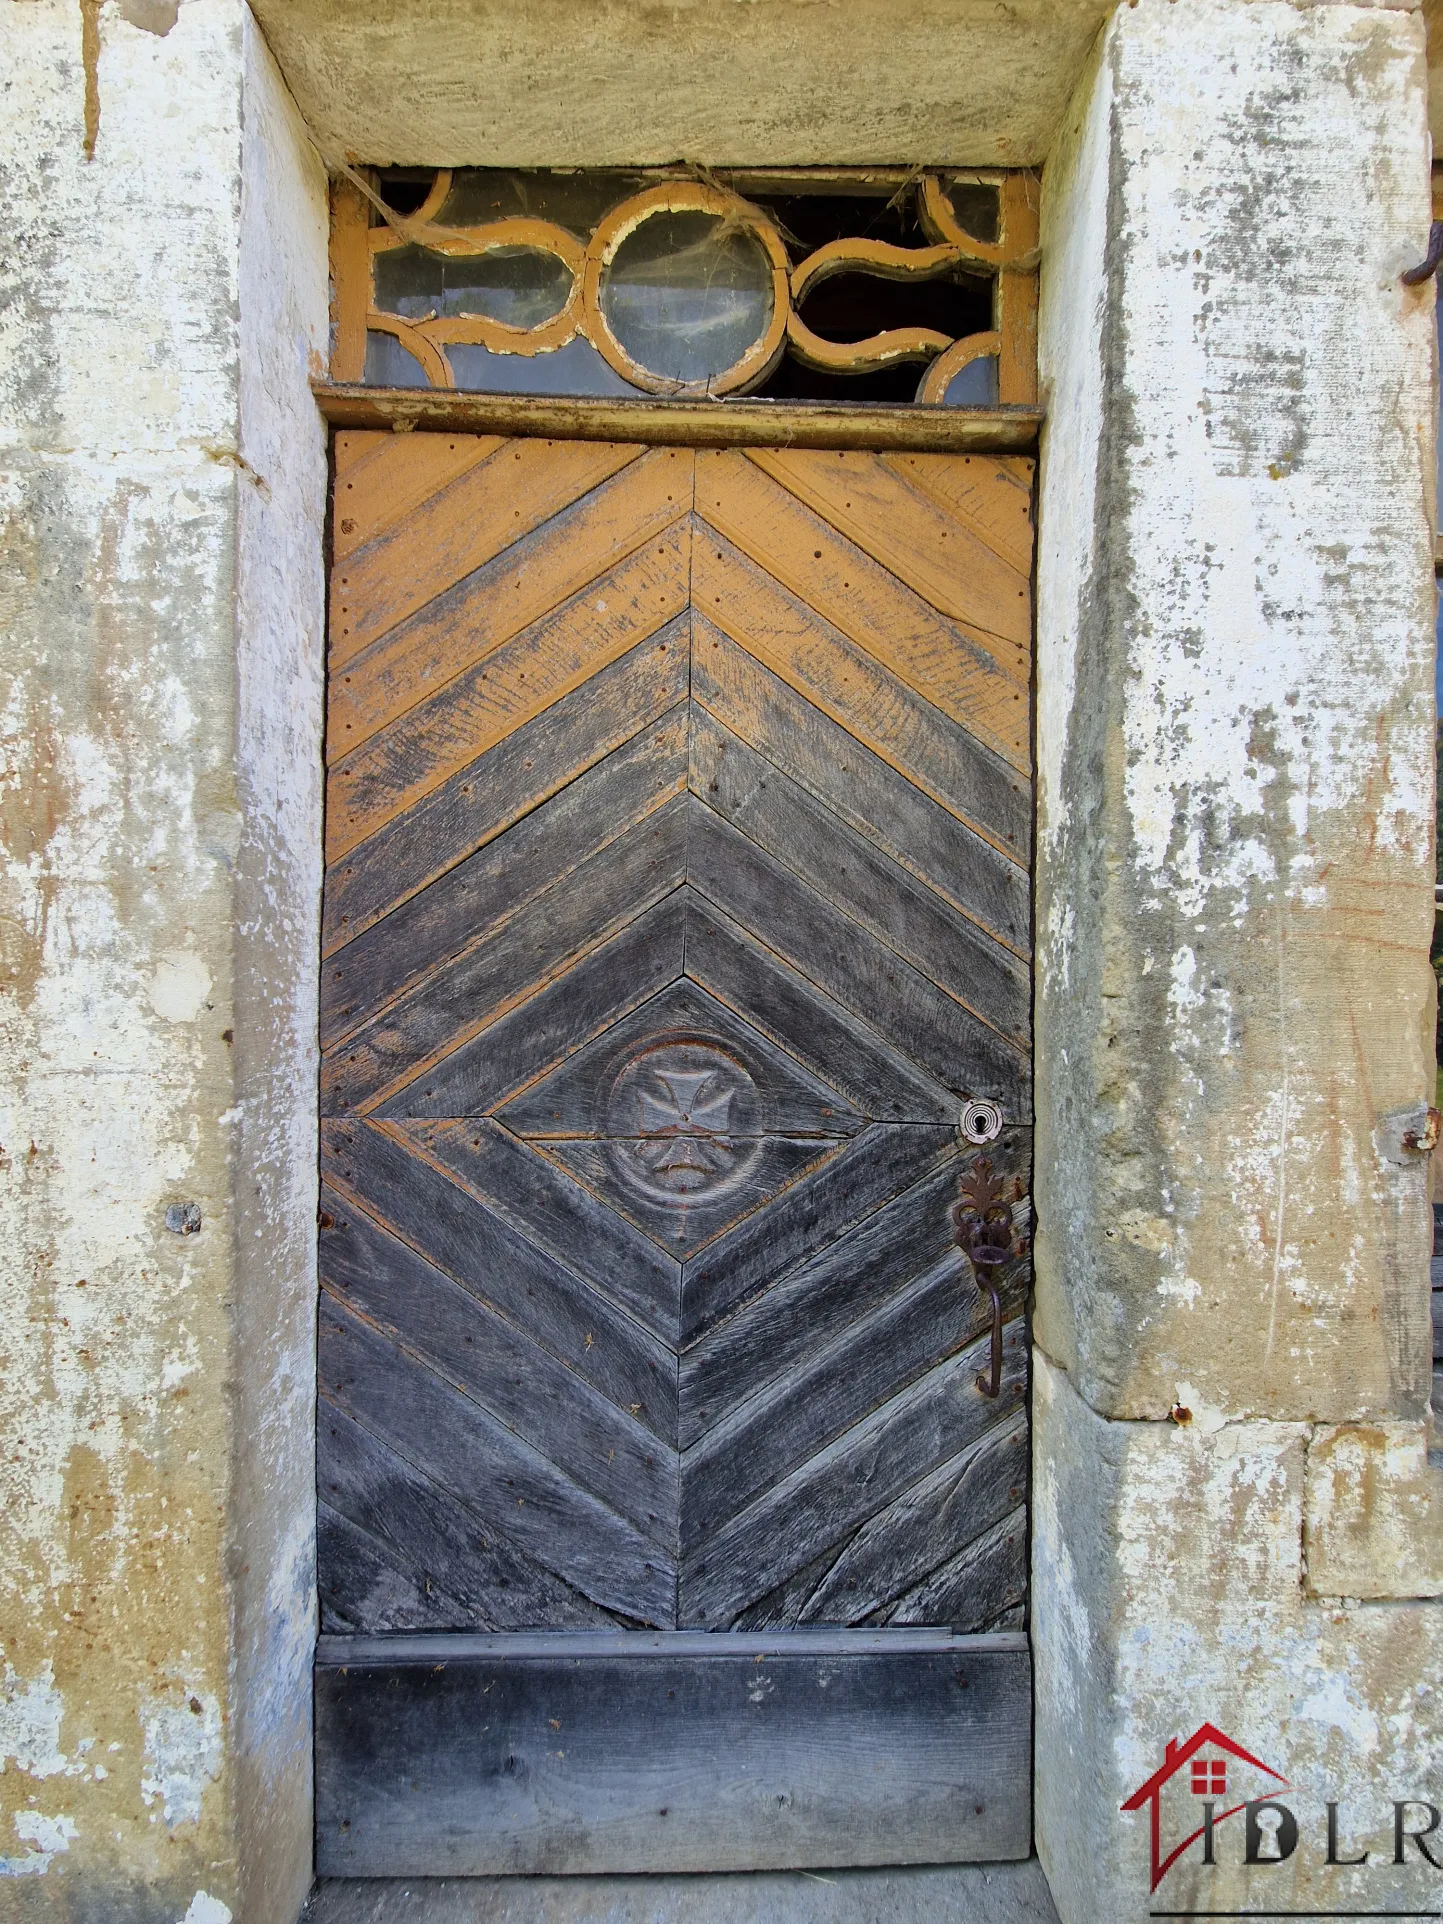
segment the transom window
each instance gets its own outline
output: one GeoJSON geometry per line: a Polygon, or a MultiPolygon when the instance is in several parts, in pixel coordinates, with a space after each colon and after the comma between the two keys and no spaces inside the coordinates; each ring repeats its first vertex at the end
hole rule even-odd
{"type": "Polygon", "coordinates": [[[983,407],[1036,403],[1037,180],[1026,172],[934,170],[771,171],[720,176],[691,172],[395,169],[346,173],[333,199],[333,379],[379,386],[578,396],[762,397],[983,407]]]}

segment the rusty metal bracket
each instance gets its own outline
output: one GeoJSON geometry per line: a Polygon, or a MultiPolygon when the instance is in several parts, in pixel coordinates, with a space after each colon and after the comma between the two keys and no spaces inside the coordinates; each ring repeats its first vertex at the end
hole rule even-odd
{"type": "Polygon", "coordinates": [[[997,1398],[1001,1391],[1003,1323],[998,1269],[1016,1254],[1013,1214],[1001,1180],[994,1175],[990,1161],[979,1154],[959,1180],[959,1199],[949,1213],[957,1244],[970,1263],[979,1293],[986,1290],[991,1302],[990,1369],[977,1377],[978,1388],[986,1397],[997,1398]]]}
{"type": "Polygon", "coordinates": [[[1410,286],[1421,285],[1434,275],[1443,261],[1443,221],[1434,221],[1431,225],[1427,250],[1424,260],[1416,266],[1403,272],[1400,277],[1403,283],[1410,286]]]}

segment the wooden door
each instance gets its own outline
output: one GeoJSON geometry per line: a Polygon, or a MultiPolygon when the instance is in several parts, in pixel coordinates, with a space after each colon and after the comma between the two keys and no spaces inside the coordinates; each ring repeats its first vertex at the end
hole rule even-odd
{"type": "Polygon", "coordinates": [[[1025,1260],[1005,1267],[1002,1393],[985,1395],[989,1312],[951,1238],[966,1100],[995,1101],[1007,1125],[987,1154],[1021,1195],[1029,1157],[1030,463],[1020,458],[658,447],[348,431],[336,441],[324,958],[319,1477],[321,1846],[323,1866],[415,1873],[392,1806],[419,1769],[451,1813],[442,1869],[653,1868],[1004,1855],[1027,1846],[1025,1260]],[[706,1769],[682,1846],[650,1781],[619,1817],[625,1743],[574,1665],[601,1652],[635,1683],[648,1770],[693,1715],[716,1743],[761,1742],[754,1798],[709,1842],[706,1769]],[[864,1750],[883,1700],[936,1720],[934,1665],[967,1651],[975,1710],[947,1712],[964,1757],[939,1804],[933,1740],[888,1728],[886,1790],[861,1821],[846,1761],[791,1828],[761,1806],[798,1766],[781,1753],[818,1716],[864,1750]],[[769,1728],[710,1661],[743,1649],[687,1632],[763,1636],[762,1657],[844,1667],[853,1695],[807,1675],[769,1728]],[[567,1800],[574,1770],[610,1786],[589,1831],[567,1800]],[[500,1749],[456,1763],[468,1702],[500,1749]],[[996,1775],[1005,1757],[1025,1819],[998,1830],[996,1775]],[[448,1712],[427,1694],[435,1653],[459,1696],[448,1712]],[[980,1758],[992,1772],[986,1809],[961,1808],[980,1758]],[[510,1803],[518,1754],[535,1782],[523,1814],[510,1803]],[[571,1764],[550,1724],[575,1730],[571,1764]]]}

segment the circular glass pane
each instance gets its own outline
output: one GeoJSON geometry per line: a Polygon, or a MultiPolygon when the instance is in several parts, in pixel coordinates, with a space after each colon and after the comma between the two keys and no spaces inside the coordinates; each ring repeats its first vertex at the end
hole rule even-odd
{"type": "Polygon", "coordinates": [[[708,212],[662,210],[646,218],[621,241],[600,279],[599,304],[609,328],[627,354],[655,377],[698,385],[722,375],[765,335],[773,314],[773,275],[769,257],[755,235],[708,212]]]}

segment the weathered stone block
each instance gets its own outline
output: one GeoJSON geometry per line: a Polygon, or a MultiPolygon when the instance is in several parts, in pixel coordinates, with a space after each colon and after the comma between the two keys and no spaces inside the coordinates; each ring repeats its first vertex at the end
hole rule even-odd
{"type": "Polygon", "coordinates": [[[1305,1486],[1306,1584],[1311,1595],[1367,1599],[1443,1596],[1443,1469],[1429,1467],[1429,1431],[1423,1424],[1340,1425],[1315,1432],[1308,1445],[1305,1486]]]}
{"type": "MultiPolygon", "coordinates": [[[[1303,1592],[1303,1538],[1308,1428],[1293,1423],[1189,1424],[1108,1421],[1089,1408],[1060,1369],[1037,1353],[1034,1383],[1034,1646],[1037,1672],[1037,1844],[1064,1924],[1130,1924],[1155,1912],[1436,1908],[1440,1875],[1412,1845],[1394,1864],[1395,1799],[1442,1800],[1443,1717],[1436,1686],[1443,1664],[1443,1607],[1432,1603],[1321,1605],[1303,1592]],[[1209,1866],[1196,1839],[1150,1897],[1150,1811],[1120,1809],[1165,1762],[1169,1741],[1182,1743],[1208,1722],[1286,1782],[1234,1765],[1209,1866]],[[1284,1862],[1246,1865],[1244,1817],[1221,1818],[1225,1806],[1276,1792],[1298,1824],[1298,1846],[1284,1862]],[[1328,1802],[1337,1803],[1338,1857],[1370,1852],[1367,1865],[1328,1864],[1328,1802]]],[[[1202,1823],[1201,1808],[1184,1779],[1163,1811],[1163,1856],[1202,1823]]],[[[1406,1817],[1408,1829],[1427,1824],[1420,1810],[1406,1817]]]]}
{"type": "Polygon", "coordinates": [[[1427,1157],[1389,1155],[1374,1133],[1381,1118],[1429,1100],[1433,1073],[1432,896],[1432,289],[1409,290],[1398,275],[1423,255],[1429,220],[1422,21],[1388,9],[1143,0],[1116,12],[1045,177],[1041,337],[1047,423],[1041,478],[1038,614],[1038,1331],[1090,1403],[1114,1415],[1161,1417],[1178,1402],[1239,1417],[1421,1419],[1429,1394],[1427,1157]]]}

